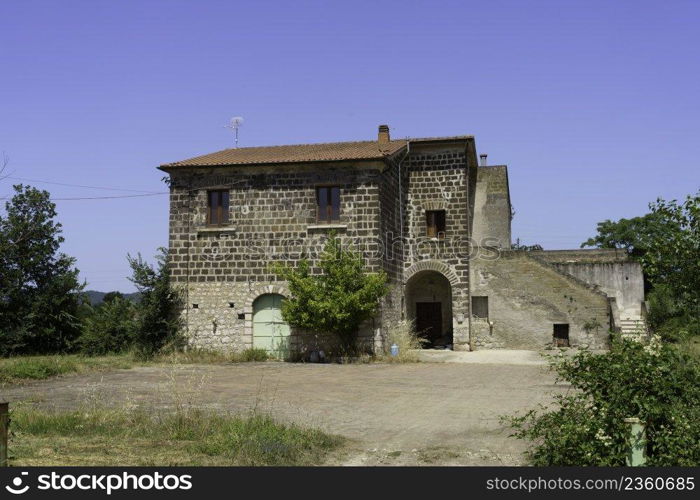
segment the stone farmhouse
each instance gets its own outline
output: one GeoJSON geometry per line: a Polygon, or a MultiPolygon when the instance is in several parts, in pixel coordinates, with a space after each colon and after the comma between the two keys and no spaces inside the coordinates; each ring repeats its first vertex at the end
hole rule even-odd
{"type": "Polygon", "coordinates": [[[391,291],[383,300],[378,315],[360,329],[360,338],[370,350],[384,348],[388,328],[400,318],[412,319],[429,347],[468,350],[503,348],[539,350],[552,345],[606,348],[610,331],[630,332],[644,323],[643,277],[639,265],[617,250],[524,251],[511,249],[511,207],[507,166],[487,164],[485,154],[478,160],[474,136],[462,136],[391,140],[388,126],[380,125],[376,140],[229,149],[159,166],[170,176],[170,242],[172,280],[184,290],[184,320],[191,345],[230,352],[258,346],[288,357],[310,348],[309,334],[293,329],[283,321],[279,307],[289,291],[268,267],[275,260],[293,264],[306,257],[313,262],[331,231],[363,255],[368,272],[386,271],[391,291]]]}

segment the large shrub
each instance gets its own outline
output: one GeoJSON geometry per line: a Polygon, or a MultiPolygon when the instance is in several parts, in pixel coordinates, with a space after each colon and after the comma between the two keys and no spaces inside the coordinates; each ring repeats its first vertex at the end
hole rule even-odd
{"type": "Polygon", "coordinates": [[[552,362],[552,366],[562,380],[571,384],[573,392],[555,397],[553,406],[534,409],[523,415],[506,418],[515,430],[514,436],[533,442],[528,454],[534,466],[563,465],[621,466],[625,464],[627,428],[622,419],[636,416],[647,424],[648,448],[648,465],[667,466],[696,466],[700,463],[700,366],[697,360],[674,345],[662,343],[657,339],[645,344],[636,341],[614,338],[610,352],[599,354],[583,351],[571,358],[552,362]]]}
{"type": "Polygon", "coordinates": [[[342,247],[340,240],[332,234],[327,241],[319,262],[320,274],[313,274],[310,263],[305,260],[301,261],[296,269],[280,264],[272,267],[280,277],[287,280],[291,297],[282,303],[282,316],[291,325],[312,331],[321,335],[331,335],[339,341],[344,352],[350,354],[357,349],[356,341],[358,329],[362,322],[372,317],[378,309],[379,301],[387,291],[385,272],[371,273],[365,271],[362,257],[354,251],[342,247]]]}
{"type": "Polygon", "coordinates": [[[134,303],[119,296],[111,296],[110,298],[94,308],[94,313],[84,320],[83,333],[79,340],[81,351],[90,355],[100,355],[125,351],[131,348],[136,330],[136,307],[134,303]]]}
{"type": "Polygon", "coordinates": [[[134,346],[136,354],[142,358],[147,359],[166,349],[176,349],[182,347],[184,343],[181,331],[181,318],[182,300],[180,295],[171,285],[167,251],[161,248],[154,267],[143,260],[140,254],[135,257],[128,256],[128,260],[133,272],[131,279],[140,293],[140,300],[137,307],[134,337],[134,346]]]}

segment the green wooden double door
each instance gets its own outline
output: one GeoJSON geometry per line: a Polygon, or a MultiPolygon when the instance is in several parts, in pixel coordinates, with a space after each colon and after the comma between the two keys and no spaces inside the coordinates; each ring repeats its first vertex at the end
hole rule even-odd
{"type": "Polygon", "coordinates": [[[257,298],[253,305],[253,347],[267,350],[272,355],[281,359],[287,358],[289,354],[290,326],[282,319],[281,306],[284,297],[278,294],[266,294],[257,298]]]}

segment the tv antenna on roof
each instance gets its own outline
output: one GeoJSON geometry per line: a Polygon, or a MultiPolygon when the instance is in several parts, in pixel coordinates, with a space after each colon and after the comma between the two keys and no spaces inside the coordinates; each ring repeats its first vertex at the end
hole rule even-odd
{"type": "Polygon", "coordinates": [[[228,128],[234,131],[235,137],[235,148],[238,148],[238,138],[239,134],[238,133],[239,129],[243,122],[243,117],[237,116],[231,118],[229,125],[225,126],[225,128],[228,128]]]}

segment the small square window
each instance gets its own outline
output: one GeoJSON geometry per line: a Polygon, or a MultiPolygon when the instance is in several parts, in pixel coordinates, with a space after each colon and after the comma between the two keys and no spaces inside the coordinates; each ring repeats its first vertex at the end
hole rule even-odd
{"type": "Polygon", "coordinates": [[[446,229],[446,214],[445,210],[430,210],[426,212],[426,236],[432,238],[444,238],[446,229]]]}
{"type": "Polygon", "coordinates": [[[488,296],[472,296],[472,302],[471,300],[472,310],[472,316],[476,318],[484,319],[488,319],[489,315],[488,306],[488,296]]]}
{"type": "Polygon", "coordinates": [[[229,190],[216,190],[207,192],[208,205],[207,218],[207,226],[223,226],[229,223],[229,190]]]}
{"type": "Polygon", "coordinates": [[[317,187],[317,220],[320,222],[326,222],[328,223],[339,220],[340,208],[340,188],[336,186],[324,186],[320,187],[317,187]]]}

